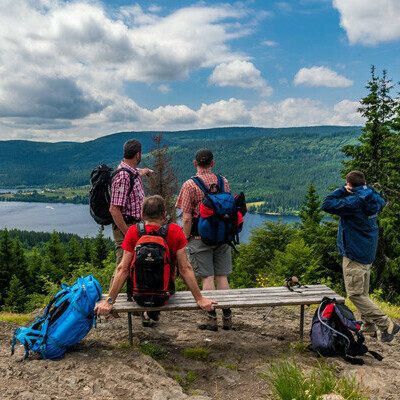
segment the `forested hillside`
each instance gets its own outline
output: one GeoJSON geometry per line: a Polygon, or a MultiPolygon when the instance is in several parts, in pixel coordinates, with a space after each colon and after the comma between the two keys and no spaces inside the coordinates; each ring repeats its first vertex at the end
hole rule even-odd
{"type": "MultiPolygon", "coordinates": [[[[215,153],[216,171],[224,175],[230,180],[233,191],[245,191],[249,201],[266,201],[262,209],[273,211],[288,211],[299,208],[301,196],[307,183],[312,179],[320,193],[325,193],[328,187],[336,184],[340,176],[339,170],[343,156],[341,149],[343,145],[354,143],[361,132],[359,127],[321,127],[269,129],[261,128],[224,128],[164,133],[163,139],[173,154],[173,162],[180,184],[195,173],[192,161],[196,150],[200,147],[208,147],[215,153]]],[[[122,156],[123,142],[134,137],[143,143],[143,152],[147,153],[152,145],[152,138],[157,132],[122,132],[83,143],[41,143],[26,141],[0,141],[0,187],[34,187],[47,186],[68,187],[84,185],[88,183],[90,172],[95,166],[103,162],[115,167],[122,156]]]]}

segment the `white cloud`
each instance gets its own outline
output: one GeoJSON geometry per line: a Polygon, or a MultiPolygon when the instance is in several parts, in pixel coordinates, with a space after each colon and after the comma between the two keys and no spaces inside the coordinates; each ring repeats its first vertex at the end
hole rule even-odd
{"type": "Polygon", "coordinates": [[[165,84],[162,84],[158,86],[158,90],[163,93],[165,94],[166,93],[170,92],[171,90],[170,86],[165,84]]]}
{"type": "Polygon", "coordinates": [[[333,5],[340,13],[340,24],[346,32],[349,40],[351,44],[360,43],[367,45],[375,45],[381,42],[397,40],[400,39],[400,0],[333,0],[333,5]]]}
{"type": "Polygon", "coordinates": [[[267,82],[262,78],[259,70],[249,61],[236,60],[229,63],[222,63],[215,68],[209,79],[210,84],[213,84],[220,87],[233,86],[250,89],[255,89],[259,90],[263,96],[268,96],[272,94],[273,90],[272,88],[268,87],[267,82]]]}
{"type": "Polygon", "coordinates": [[[326,67],[320,66],[314,66],[310,68],[301,68],[297,73],[294,79],[294,85],[317,86],[321,86],[334,88],[335,87],[347,87],[353,85],[353,81],[346,78],[340,75],[336,72],[326,67]]]}
{"type": "Polygon", "coordinates": [[[159,91],[166,93],[170,87],[165,83],[188,78],[191,72],[203,68],[213,68],[218,65],[247,57],[229,48],[229,41],[249,33],[239,21],[247,14],[243,8],[228,5],[206,6],[201,5],[180,9],[164,17],[158,15],[160,8],[151,6],[147,11],[138,5],[121,8],[114,12],[99,2],[46,0],[1,0],[0,5],[0,124],[12,126],[14,131],[26,126],[26,121],[35,122],[31,129],[43,132],[42,127],[50,124],[67,126],[66,121],[75,121],[74,125],[85,124],[89,121],[101,120],[108,115],[115,117],[117,113],[108,113],[117,104],[127,108],[131,111],[132,105],[123,95],[125,82],[163,83],[158,86],[159,91]]]}
{"type": "Polygon", "coordinates": [[[271,47],[277,46],[279,44],[275,41],[270,40],[266,40],[261,43],[261,44],[271,47]]]}
{"type": "Polygon", "coordinates": [[[344,100],[332,107],[330,107],[318,101],[312,100],[308,98],[288,98],[280,102],[271,104],[264,102],[252,109],[252,125],[264,127],[289,127],[304,126],[327,125],[361,125],[363,120],[356,111],[360,103],[344,100]]]}

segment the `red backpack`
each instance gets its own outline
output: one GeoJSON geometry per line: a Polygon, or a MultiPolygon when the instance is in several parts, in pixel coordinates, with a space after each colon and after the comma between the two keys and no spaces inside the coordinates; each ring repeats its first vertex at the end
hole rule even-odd
{"type": "Polygon", "coordinates": [[[133,282],[133,299],[140,305],[148,307],[158,307],[164,305],[175,291],[174,276],[175,278],[175,268],[173,262],[172,254],[166,241],[169,226],[165,225],[156,231],[146,232],[144,223],[139,223],[137,227],[139,238],[135,246],[130,272],[133,282]]]}

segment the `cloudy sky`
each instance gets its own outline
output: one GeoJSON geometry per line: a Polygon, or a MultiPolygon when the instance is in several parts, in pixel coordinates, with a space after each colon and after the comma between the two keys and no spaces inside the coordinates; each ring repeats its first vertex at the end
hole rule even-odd
{"type": "Polygon", "coordinates": [[[384,67],[395,81],[400,80],[400,0],[308,0],[276,1],[254,0],[235,2],[165,0],[148,1],[114,0],[110,1],[16,0],[0,0],[0,140],[25,139],[48,141],[83,141],[119,131],[142,130],[177,130],[229,126],[287,127],[325,124],[356,125],[363,123],[356,111],[359,99],[366,95],[364,86],[370,75],[370,66],[374,63],[379,73],[384,67]]]}

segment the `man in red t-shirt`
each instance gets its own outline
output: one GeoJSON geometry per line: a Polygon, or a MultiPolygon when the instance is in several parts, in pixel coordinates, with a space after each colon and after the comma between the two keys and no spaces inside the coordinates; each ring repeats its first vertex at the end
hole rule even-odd
{"type": "MultiPolygon", "coordinates": [[[[178,265],[180,274],[191,292],[197,303],[204,311],[211,312],[214,308],[215,301],[203,297],[198,286],[192,267],[188,261],[186,247],[187,241],[181,227],[176,224],[170,224],[166,240],[172,254],[178,265]]],[[[128,231],[122,244],[124,251],[122,260],[118,266],[107,300],[95,307],[95,312],[99,315],[109,315],[116,298],[120,292],[128,276],[134,249],[139,237],[136,224],[128,229],[128,231]]],[[[162,197],[157,195],[146,198],[143,203],[142,210],[142,216],[144,220],[146,232],[155,231],[159,229],[165,222],[166,214],[165,207],[165,203],[162,197]]],[[[149,316],[158,319],[158,313],[150,313],[144,313],[144,323],[149,321],[149,316]]]]}

